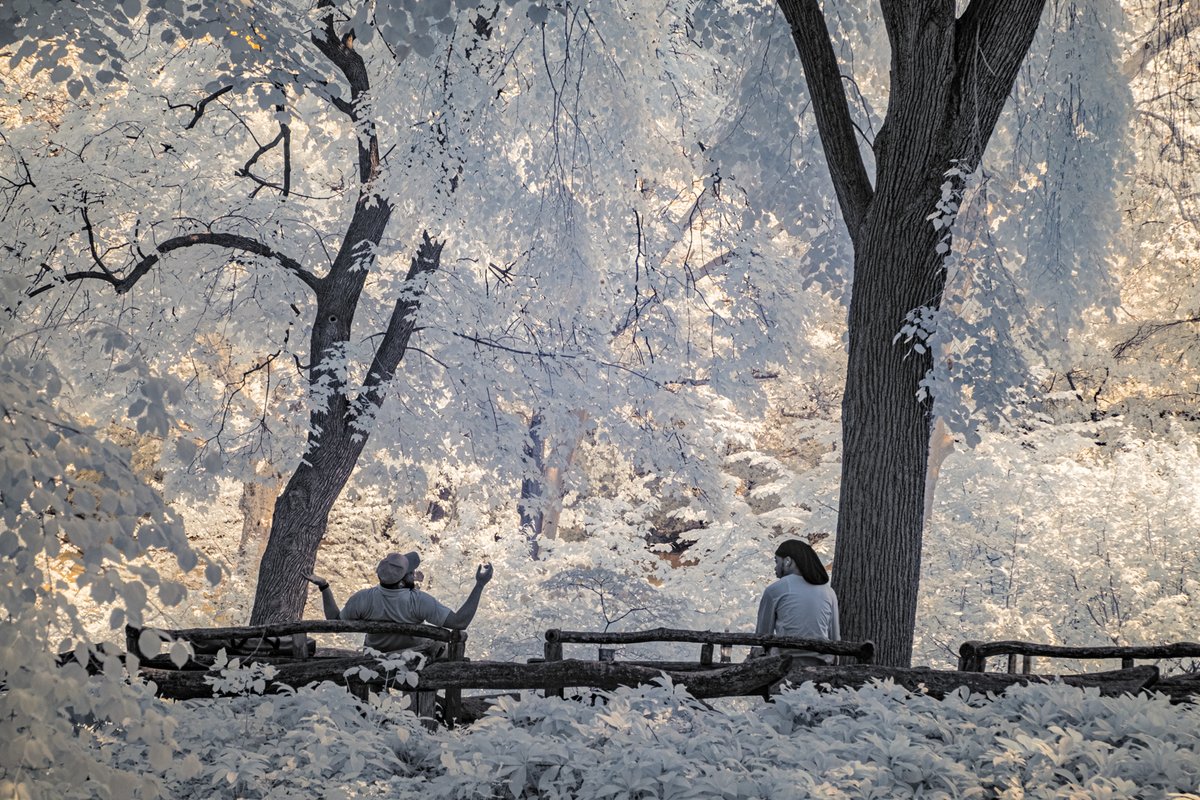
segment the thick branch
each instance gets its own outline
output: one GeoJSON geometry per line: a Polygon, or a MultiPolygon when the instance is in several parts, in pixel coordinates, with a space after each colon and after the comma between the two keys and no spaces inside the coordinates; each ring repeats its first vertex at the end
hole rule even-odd
{"type": "Polygon", "coordinates": [[[382,390],[391,379],[407,348],[415,323],[415,317],[423,295],[424,283],[420,278],[437,270],[439,266],[444,243],[433,240],[425,233],[417,254],[412,260],[401,295],[396,301],[387,330],[376,351],[364,383],[354,416],[359,418],[370,409],[377,409],[383,402],[382,390]]]}
{"type": "Polygon", "coordinates": [[[978,163],[1010,92],[1018,70],[1027,53],[1040,20],[1046,0],[973,0],[955,25],[955,58],[958,69],[954,89],[958,106],[956,127],[950,140],[957,151],[950,157],[965,161],[972,167],[978,163]]]}
{"type": "Polygon", "coordinates": [[[843,216],[852,240],[856,241],[874,192],[860,153],[830,34],[817,0],[779,0],[779,6],[788,22],[802,63],[825,155],[843,216]]]}
{"type": "MultiPolygon", "coordinates": [[[[353,48],[355,35],[352,30],[339,37],[335,29],[332,10],[324,19],[323,35],[312,34],[311,39],[318,48],[342,73],[350,87],[351,99],[349,103],[334,98],[335,105],[348,114],[355,123],[361,122],[363,117],[360,111],[360,102],[369,89],[369,76],[363,59],[353,48]]],[[[373,124],[367,127],[368,135],[359,137],[359,163],[360,181],[364,186],[377,174],[379,166],[379,156],[378,141],[373,124]]]]}
{"type": "MultiPolygon", "coordinates": [[[[67,273],[63,279],[68,282],[87,279],[99,280],[111,284],[119,295],[126,293],[161,260],[161,256],[172,251],[192,246],[207,245],[239,250],[274,259],[312,289],[317,290],[321,280],[306,270],[295,260],[270,248],[257,240],[236,234],[206,232],[176,236],[165,241],[158,247],[157,252],[141,259],[125,277],[119,279],[107,271],[84,271],[67,273]]],[[[32,297],[49,290],[55,284],[48,284],[32,290],[27,294],[32,297]]]]}

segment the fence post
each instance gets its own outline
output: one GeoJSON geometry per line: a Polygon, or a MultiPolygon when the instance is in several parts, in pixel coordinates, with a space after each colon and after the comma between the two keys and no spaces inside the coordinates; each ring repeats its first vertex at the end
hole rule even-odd
{"type": "MultiPolygon", "coordinates": [[[[548,629],[545,634],[544,655],[546,662],[554,662],[561,661],[563,657],[563,649],[559,629],[548,629]]],[[[565,695],[562,687],[555,689],[546,689],[545,696],[552,696],[561,698],[565,695]]]]}
{"type": "Polygon", "coordinates": [[[1133,668],[1134,664],[1134,659],[1131,657],[1123,657],[1121,660],[1122,669],[1129,669],[1133,668]]]}
{"type": "MultiPolygon", "coordinates": [[[[462,713],[462,690],[458,688],[450,689],[444,689],[443,722],[448,727],[453,727],[462,713]]],[[[451,662],[460,662],[465,661],[465,647],[467,636],[466,631],[452,630],[447,647],[447,660],[451,662]]]]}
{"type": "Polygon", "coordinates": [[[703,666],[711,666],[713,663],[713,643],[704,643],[701,648],[700,657],[700,664],[703,666]]]}
{"type": "Polygon", "coordinates": [[[292,656],[297,659],[308,660],[308,638],[306,632],[299,632],[292,635],[292,656]]]}
{"type": "Polygon", "coordinates": [[[873,664],[875,647],[872,641],[868,640],[861,643],[858,655],[856,657],[858,662],[862,664],[873,664]]]}
{"type": "Polygon", "coordinates": [[[978,652],[978,648],[981,643],[976,641],[966,641],[960,646],[959,655],[959,663],[958,667],[959,671],[970,672],[982,672],[986,671],[986,659],[980,656],[978,652]]]}
{"type": "Polygon", "coordinates": [[[1012,674],[1016,673],[1017,653],[1009,653],[1007,656],[1007,673],[1012,674]]]}
{"type": "Polygon", "coordinates": [[[125,627],[126,649],[127,653],[135,656],[140,659],[142,655],[138,646],[138,642],[141,632],[140,628],[127,624],[125,627]]]}

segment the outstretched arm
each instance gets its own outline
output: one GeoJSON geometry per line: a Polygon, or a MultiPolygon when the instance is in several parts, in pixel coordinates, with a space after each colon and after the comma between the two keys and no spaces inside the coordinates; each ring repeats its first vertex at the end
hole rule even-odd
{"type": "Polygon", "coordinates": [[[461,607],[447,617],[444,623],[444,627],[456,630],[464,630],[470,623],[476,614],[484,586],[490,581],[493,575],[493,568],[491,564],[484,564],[477,569],[475,585],[461,607]]]}
{"type": "Polygon", "coordinates": [[[315,573],[304,576],[306,580],[316,585],[320,592],[324,614],[327,620],[340,620],[340,609],[333,594],[328,581],[315,573]]]}

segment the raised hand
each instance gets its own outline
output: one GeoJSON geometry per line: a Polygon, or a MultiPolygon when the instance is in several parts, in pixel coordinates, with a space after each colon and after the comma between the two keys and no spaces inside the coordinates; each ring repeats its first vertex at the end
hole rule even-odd
{"type": "Polygon", "coordinates": [[[493,567],[490,563],[486,563],[477,568],[476,577],[476,582],[482,585],[487,583],[492,579],[494,571],[493,567]]]}
{"type": "Polygon", "coordinates": [[[328,586],[328,581],[322,577],[314,573],[310,573],[303,576],[305,580],[316,585],[318,589],[322,590],[328,586]]]}

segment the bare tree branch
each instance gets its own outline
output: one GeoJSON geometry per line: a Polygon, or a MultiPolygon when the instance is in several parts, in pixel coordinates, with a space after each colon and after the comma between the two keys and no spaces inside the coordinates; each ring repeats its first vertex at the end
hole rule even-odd
{"type": "Polygon", "coordinates": [[[1139,326],[1132,336],[1116,345],[1112,351],[1113,357],[1118,360],[1131,357],[1133,351],[1139,348],[1159,333],[1178,326],[1200,323],[1200,316],[1194,315],[1187,318],[1155,323],[1145,323],[1139,326]]]}
{"type": "MultiPolygon", "coordinates": [[[[125,294],[161,260],[161,256],[172,251],[192,246],[207,245],[239,250],[274,259],[312,289],[319,290],[322,280],[305,269],[300,263],[288,256],[277,252],[257,240],[237,234],[204,232],[177,236],[166,240],[158,247],[156,252],[142,258],[125,277],[119,278],[100,263],[101,271],[83,271],[66,273],[62,279],[67,282],[89,279],[99,280],[112,285],[118,294],[125,294]]],[[[28,296],[33,297],[51,289],[56,284],[47,284],[28,291],[28,296]]]]}
{"type": "Polygon", "coordinates": [[[241,177],[247,177],[259,184],[259,189],[264,187],[280,189],[284,198],[290,194],[290,129],[287,124],[281,122],[279,132],[270,142],[259,147],[245,164],[236,174],[241,177]],[[251,172],[251,169],[261,156],[273,149],[282,143],[283,169],[283,181],[282,185],[264,180],[251,172]]]}
{"type": "Polygon", "coordinates": [[[1167,11],[1159,16],[1158,25],[1143,39],[1141,45],[1122,63],[1122,74],[1127,78],[1133,78],[1142,72],[1156,57],[1170,48],[1179,40],[1188,38],[1192,31],[1200,26],[1200,3],[1196,0],[1186,0],[1175,13],[1167,11]]]}
{"type": "Polygon", "coordinates": [[[186,103],[174,104],[167,100],[167,104],[170,109],[189,108],[193,110],[194,116],[185,127],[185,129],[193,129],[205,112],[207,105],[223,95],[231,91],[234,87],[231,85],[222,88],[205,97],[199,103],[195,104],[186,103]]]}

